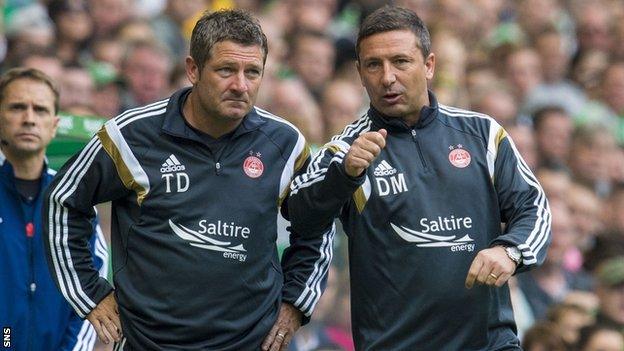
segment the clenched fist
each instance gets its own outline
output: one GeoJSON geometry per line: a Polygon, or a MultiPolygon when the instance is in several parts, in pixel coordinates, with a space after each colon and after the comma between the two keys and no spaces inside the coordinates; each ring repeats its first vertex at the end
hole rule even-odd
{"type": "Polygon", "coordinates": [[[357,177],[368,168],[380,153],[386,144],[387,131],[383,128],[378,131],[367,132],[359,136],[352,144],[344,160],[345,170],[348,175],[352,177],[357,177]]]}

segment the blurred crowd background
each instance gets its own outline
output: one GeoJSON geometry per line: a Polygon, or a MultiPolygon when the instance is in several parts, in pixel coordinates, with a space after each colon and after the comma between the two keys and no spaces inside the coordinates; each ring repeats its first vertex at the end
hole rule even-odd
{"type": "MultiPolygon", "coordinates": [[[[430,27],[437,66],[431,86],[441,103],[487,113],[503,125],[513,138],[518,149],[538,177],[549,198],[552,211],[553,240],[544,266],[510,281],[518,329],[526,350],[620,351],[624,349],[624,131],[624,0],[408,0],[392,2],[415,10],[430,27]]],[[[360,19],[388,1],[358,0],[4,0],[0,42],[1,70],[19,66],[35,67],[49,74],[60,86],[62,111],[71,115],[111,118],[124,110],[164,98],[187,84],[183,66],[192,27],[203,11],[227,7],[245,8],[258,16],[269,41],[269,55],[257,105],[287,119],[299,127],[310,143],[318,147],[365,111],[369,104],[354,66],[354,44],[360,19]]],[[[317,307],[311,323],[296,335],[290,350],[352,350],[346,237],[338,235],[327,290],[317,307]]]]}

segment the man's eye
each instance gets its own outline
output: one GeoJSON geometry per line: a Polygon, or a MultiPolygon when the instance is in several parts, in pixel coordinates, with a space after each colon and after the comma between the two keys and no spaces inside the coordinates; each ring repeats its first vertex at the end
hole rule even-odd
{"type": "Polygon", "coordinates": [[[367,64],[367,68],[372,69],[378,68],[380,65],[380,63],[378,62],[370,62],[367,64]]]}

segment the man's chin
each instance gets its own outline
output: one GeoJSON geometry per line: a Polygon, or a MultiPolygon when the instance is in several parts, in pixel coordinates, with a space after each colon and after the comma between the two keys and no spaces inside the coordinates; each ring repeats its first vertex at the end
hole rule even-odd
{"type": "Polygon", "coordinates": [[[385,105],[387,106],[376,107],[379,112],[388,117],[399,118],[400,118],[406,115],[407,113],[406,109],[402,106],[396,105],[389,106],[385,105]]]}

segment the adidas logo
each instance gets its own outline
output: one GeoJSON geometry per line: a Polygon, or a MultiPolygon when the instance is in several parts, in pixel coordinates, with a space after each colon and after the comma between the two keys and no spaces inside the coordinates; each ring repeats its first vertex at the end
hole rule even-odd
{"type": "Polygon", "coordinates": [[[162,165],[160,169],[161,174],[162,173],[168,173],[181,171],[185,170],[185,166],[181,164],[179,160],[177,159],[175,155],[171,154],[162,165]]]}
{"type": "Polygon", "coordinates": [[[374,175],[377,176],[386,176],[393,175],[397,173],[397,170],[390,165],[386,160],[382,160],[377,166],[374,170],[374,175]]]}

